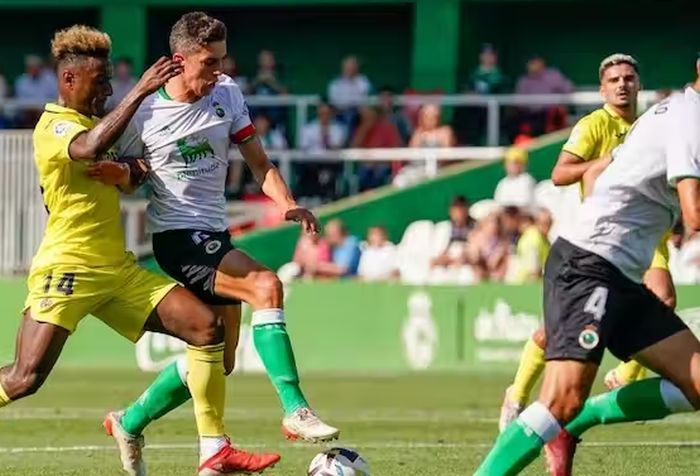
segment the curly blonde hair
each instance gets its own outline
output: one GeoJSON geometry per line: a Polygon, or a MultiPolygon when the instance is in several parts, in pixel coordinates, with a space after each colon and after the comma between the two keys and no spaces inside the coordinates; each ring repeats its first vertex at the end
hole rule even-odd
{"type": "Polygon", "coordinates": [[[75,25],[68,28],[57,31],[51,43],[51,48],[52,54],[57,62],[71,61],[84,56],[91,57],[108,58],[111,51],[111,40],[108,34],[89,26],[81,25],[75,25]]]}

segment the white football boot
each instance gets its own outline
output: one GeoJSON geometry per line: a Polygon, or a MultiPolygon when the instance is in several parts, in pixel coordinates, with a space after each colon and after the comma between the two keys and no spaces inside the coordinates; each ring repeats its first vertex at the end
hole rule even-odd
{"type": "Polygon", "coordinates": [[[146,465],[143,459],[142,452],[145,445],[143,435],[135,437],[126,432],[122,427],[120,422],[123,412],[110,412],[105,418],[103,425],[108,435],[113,437],[117,444],[120,454],[120,458],[125,472],[131,476],[146,476],[146,465]]]}
{"type": "Polygon", "coordinates": [[[314,443],[320,442],[324,442],[337,439],[340,433],[338,429],[326,424],[309,408],[300,408],[283,419],[282,426],[282,430],[285,436],[289,440],[302,440],[314,443]]]}

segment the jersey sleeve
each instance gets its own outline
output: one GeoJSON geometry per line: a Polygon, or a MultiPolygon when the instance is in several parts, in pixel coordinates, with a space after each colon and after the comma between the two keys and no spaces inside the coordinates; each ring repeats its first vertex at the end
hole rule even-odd
{"type": "Polygon", "coordinates": [[[34,147],[42,149],[40,156],[45,157],[58,162],[67,162],[71,160],[69,149],[71,143],[78,135],[88,130],[86,126],[66,118],[57,118],[49,123],[41,135],[37,136],[34,147]]]}
{"type": "Polygon", "coordinates": [[[678,112],[669,109],[668,114],[673,114],[671,120],[666,142],[667,180],[674,187],[680,179],[690,177],[700,179],[700,136],[697,132],[700,128],[700,107],[686,102],[678,102],[678,112]]]}
{"type": "Polygon", "coordinates": [[[145,150],[145,146],[141,136],[140,129],[137,124],[135,118],[132,118],[124,132],[120,137],[115,146],[118,157],[140,158],[144,158],[145,150]]]}
{"type": "Polygon", "coordinates": [[[230,137],[233,143],[240,144],[247,142],[255,136],[255,129],[251,121],[247,105],[240,89],[231,79],[229,84],[226,85],[230,92],[231,106],[233,116],[230,131],[230,137]]]}
{"type": "Polygon", "coordinates": [[[596,159],[594,156],[596,149],[596,145],[599,141],[598,130],[596,126],[596,122],[593,117],[589,115],[583,118],[576,124],[562,150],[575,155],[585,161],[596,159]]]}

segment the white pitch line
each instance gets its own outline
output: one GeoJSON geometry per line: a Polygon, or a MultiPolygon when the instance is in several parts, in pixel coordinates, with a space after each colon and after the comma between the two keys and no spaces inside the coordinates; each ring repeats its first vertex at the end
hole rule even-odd
{"type": "MultiPolygon", "coordinates": [[[[361,443],[337,442],[326,446],[345,446],[357,449],[438,449],[442,448],[449,449],[486,449],[491,447],[493,443],[449,443],[419,442],[373,442],[361,443]]],[[[693,448],[700,447],[700,439],[690,441],[614,441],[581,443],[585,447],[624,448],[631,447],[654,448],[693,448]]],[[[0,447],[0,454],[45,453],[105,451],[116,451],[115,445],[77,445],[59,447],[55,446],[35,447],[0,447]]],[[[197,449],[197,444],[174,444],[150,444],[146,446],[147,450],[162,450],[197,449]]],[[[242,443],[241,446],[248,448],[256,448],[269,447],[269,444],[259,443],[242,443]]],[[[317,444],[293,443],[293,448],[320,448],[317,444]]]]}

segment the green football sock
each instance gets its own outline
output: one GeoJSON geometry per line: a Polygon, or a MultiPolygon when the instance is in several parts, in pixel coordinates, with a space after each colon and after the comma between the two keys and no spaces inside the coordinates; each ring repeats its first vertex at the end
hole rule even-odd
{"type": "Polygon", "coordinates": [[[518,419],[506,428],[496,441],[492,449],[477,470],[474,476],[508,476],[517,474],[538,457],[544,444],[543,440],[532,430],[518,419]]]}
{"type": "Polygon", "coordinates": [[[651,378],[632,383],[609,392],[588,399],[579,414],[566,426],[566,430],[573,435],[578,437],[591,427],[601,424],[611,424],[623,422],[642,421],[662,419],[672,413],[684,411],[692,411],[692,408],[680,391],[670,383],[659,378],[651,378]],[[669,408],[666,399],[676,400],[675,408],[669,408]]]}
{"type": "Polygon", "coordinates": [[[266,309],[253,312],[253,338],[256,349],[262,360],[268,375],[279,396],[285,416],[300,408],[309,406],[300,388],[299,379],[292,346],[283,319],[283,311],[279,309],[266,309]]]}
{"type": "Polygon", "coordinates": [[[121,424],[125,431],[134,436],[140,435],[150,422],[159,418],[181,405],[191,398],[190,393],[186,385],[182,380],[178,372],[177,363],[173,362],[165,368],[139,398],[126,409],[121,419],[121,424]]]}

